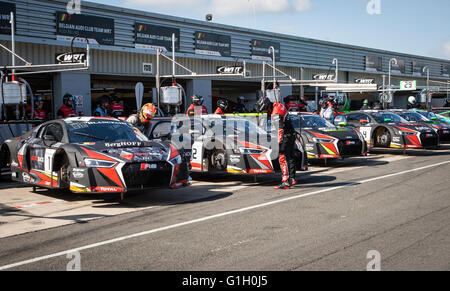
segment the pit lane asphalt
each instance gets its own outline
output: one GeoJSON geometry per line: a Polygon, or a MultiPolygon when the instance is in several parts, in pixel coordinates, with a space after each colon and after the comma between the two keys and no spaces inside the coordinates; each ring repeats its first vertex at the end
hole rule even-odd
{"type": "MultiPolygon", "coordinates": [[[[325,170],[316,167],[308,174],[299,172],[300,184],[291,190],[277,191],[272,188],[273,177],[262,179],[262,186],[253,185],[207,198],[164,205],[158,207],[66,226],[0,239],[0,267],[15,263],[138,233],[151,231],[146,234],[81,250],[81,270],[365,270],[368,263],[367,254],[370,250],[377,250],[381,255],[381,270],[450,270],[450,195],[448,174],[450,170],[450,148],[431,153],[418,151],[406,158],[394,159],[390,162],[373,160],[360,163],[339,163],[336,168],[325,170]],[[404,171],[410,171],[396,176],[387,176],[404,171]],[[264,203],[268,204],[262,207],[250,208],[264,203]],[[298,198],[277,202],[292,197],[298,198]]],[[[65,270],[69,260],[64,254],[15,267],[7,270],[65,270]]],[[[218,188],[222,179],[229,179],[216,177],[218,188]]],[[[394,156],[403,157],[398,152],[394,156]]]]}

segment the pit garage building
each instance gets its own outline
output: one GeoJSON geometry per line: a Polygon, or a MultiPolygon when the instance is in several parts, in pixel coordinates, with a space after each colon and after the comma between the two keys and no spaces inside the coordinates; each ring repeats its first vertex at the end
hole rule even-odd
{"type": "MultiPolygon", "coordinates": [[[[24,76],[35,92],[46,100],[47,111],[54,115],[62,103],[62,97],[67,91],[77,97],[78,109],[86,115],[90,115],[99,97],[114,92],[124,100],[128,113],[136,109],[134,88],[137,81],[144,84],[144,103],[154,101],[156,49],[166,49],[169,56],[172,46],[170,35],[175,34],[177,38],[175,44],[177,61],[199,74],[213,74],[223,66],[232,66],[245,59],[249,76],[262,76],[262,60],[270,62],[269,47],[273,46],[276,50],[277,67],[297,79],[314,79],[334,72],[333,59],[339,59],[339,83],[368,82],[382,84],[382,75],[388,75],[389,61],[393,58],[397,59],[397,65],[392,65],[392,84],[399,86],[400,80],[417,80],[418,87],[426,85],[426,74],[423,69],[428,66],[431,80],[448,87],[450,68],[450,61],[310,39],[213,23],[134,10],[82,1],[81,14],[67,14],[67,0],[0,0],[1,27],[0,32],[0,43],[11,48],[10,28],[7,19],[12,10],[16,16],[16,52],[34,64],[46,64],[64,61],[62,54],[72,50],[70,46],[73,36],[86,37],[91,41],[91,70],[80,72],[62,72],[24,76]]],[[[229,78],[218,78],[204,79],[185,78],[177,81],[185,88],[187,95],[198,94],[203,96],[209,112],[214,110],[217,98],[227,98],[232,104],[241,94],[248,99],[247,107],[251,109],[261,87],[259,79],[229,78]]],[[[303,95],[312,100],[316,92],[315,88],[283,86],[282,91],[283,96],[291,94],[298,97],[303,95]]],[[[350,93],[352,104],[357,109],[363,99],[375,100],[375,93],[350,93]]],[[[403,108],[410,93],[396,92],[394,99],[394,106],[403,108]]],[[[0,56],[0,66],[11,65],[11,56],[2,50],[0,56]]],[[[434,94],[433,105],[442,105],[447,92],[434,94]]],[[[162,61],[161,74],[171,74],[172,64],[162,61]]],[[[84,44],[75,40],[73,53],[83,52],[84,44]]],[[[187,73],[178,68],[177,74],[187,73]]],[[[171,80],[161,80],[167,84],[171,80]]]]}

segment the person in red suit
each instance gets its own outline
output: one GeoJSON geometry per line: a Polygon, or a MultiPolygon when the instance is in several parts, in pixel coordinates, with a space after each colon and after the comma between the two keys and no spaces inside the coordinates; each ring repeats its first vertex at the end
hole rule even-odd
{"type": "Polygon", "coordinates": [[[76,111],[73,107],[73,105],[74,99],[72,95],[68,93],[66,93],[63,97],[63,105],[61,106],[57,112],[57,117],[60,119],[69,117],[73,117],[77,115],[76,112],[76,111]]]}
{"type": "Polygon", "coordinates": [[[282,183],[274,188],[276,189],[290,189],[292,186],[297,184],[295,177],[296,172],[294,151],[295,139],[295,129],[289,117],[287,108],[281,102],[272,102],[266,97],[261,97],[257,103],[257,108],[258,112],[267,112],[268,117],[266,118],[270,119],[272,124],[278,124],[277,138],[279,146],[279,161],[282,172],[282,183]]]}
{"type": "Polygon", "coordinates": [[[191,98],[192,103],[188,108],[186,113],[188,116],[192,116],[196,115],[201,112],[200,116],[201,115],[206,115],[208,114],[207,109],[204,105],[203,107],[203,97],[201,96],[193,95],[191,98]]]}
{"type": "Polygon", "coordinates": [[[228,102],[225,100],[218,100],[217,105],[218,106],[214,114],[219,115],[224,115],[226,110],[228,106],[228,102]]]}
{"type": "Polygon", "coordinates": [[[295,98],[291,95],[290,95],[286,97],[285,96],[284,101],[285,105],[288,111],[298,112],[299,110],[299,105],[295,102],[295,98]]]}
{"type": "MultiPolygon", "coordinates": [[[[43,108],[44,102],[43,98],[39,96],[37,96],[35,100],[35,103],[33,115],[33,119],[44,120],[46,119],[46,112],[43,108]]],[[[32,109],[30,104],[28,107],[27,105],[26,111],[28,118],[31,118],[32,114],[31,109],[32,109]]]]}

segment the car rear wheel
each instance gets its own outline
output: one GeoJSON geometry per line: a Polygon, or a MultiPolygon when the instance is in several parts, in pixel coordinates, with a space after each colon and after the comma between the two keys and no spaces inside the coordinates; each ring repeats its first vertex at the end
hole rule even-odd
{"type": "Polygon", "coordinates": [[[60,184],[60,188],[62,188],[64,189],[69,187],[70,185],[70,167],[69,160],[66,154],[64,154],[59,157],[61,157],[59,170],[60,184]]]}
{"type": "Polygon", "coordinates": [[[391,136],[389,132],[389,131],[386,130],[381,133],[377,135],[377,143],[379,146],[386,147],[390,147],[391,141],[391,136]]]}
{"type": "Polygon", "coordinates": [[[211,157],[211,161],[214,168],[218,170],[226,170],[227,166],[227,161],[226,152],[223,150],[216,150],[212,153],[211,157]]]}

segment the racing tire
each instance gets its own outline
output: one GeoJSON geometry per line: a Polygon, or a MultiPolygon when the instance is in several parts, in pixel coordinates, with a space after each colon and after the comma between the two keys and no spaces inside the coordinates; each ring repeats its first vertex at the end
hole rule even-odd
{"type": "Polygon", "coordinates": [[[211,164],[215,170],[226,170],[227,168],[227,156],[225,151],[223,150],[214,150],[211,154],[211,164]]]}
{"type": "Polygon", "coordinates": [[[61,157],[60,166],[58,170],[58,175],[60,179],[60,187],[61,189],[65,189],[69,188],[70,184],[70,165],[69,160],[66,154],[62,154],[61,157]]]}
{"type": "Polygon", "coordinates": [[[377,145],[384,147],[389,148],[391,143],[391,133],[390,135],[389,131],[386,130],[382,133],[377,135],[376,139],[377,143],[377,145]]]}
{"type": "Polygon", "coordinates": [[[5,175],[3,175],[2,170],[6,169],[10,169],[12,160],[12,157],[7,146],[4,146],[0,151],[0,181],[4,181],[11,180],[8,174],[9,179],[5,177],[7,176],[5,175]]]}

